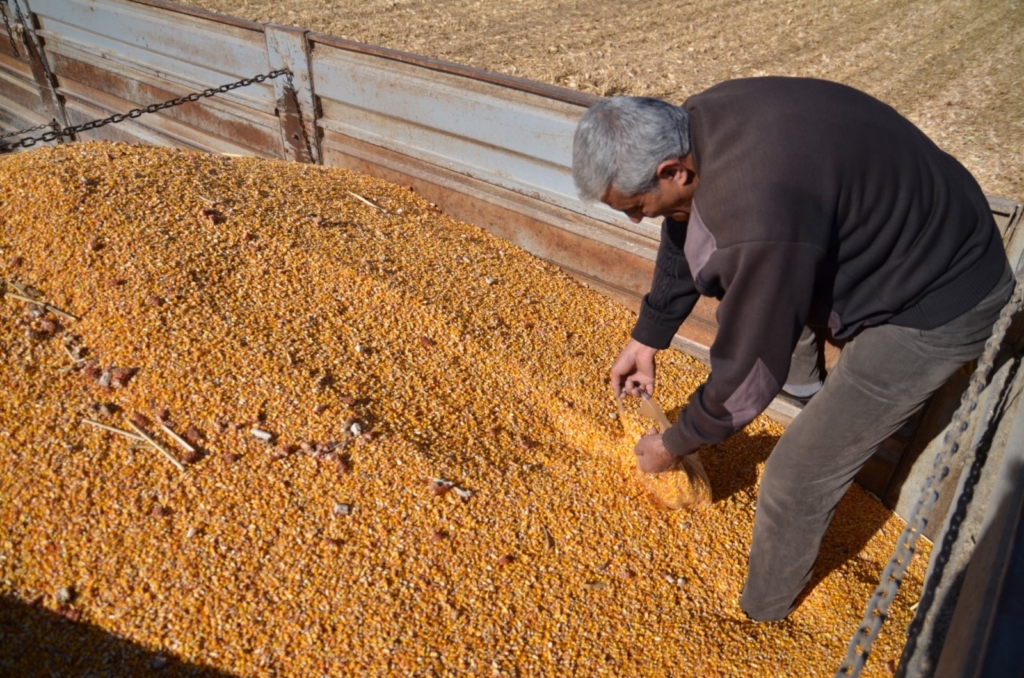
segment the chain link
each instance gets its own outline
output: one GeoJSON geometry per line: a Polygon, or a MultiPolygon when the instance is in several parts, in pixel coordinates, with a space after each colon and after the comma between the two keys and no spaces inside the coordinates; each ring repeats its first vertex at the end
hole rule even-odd
{"type": "Polygon", "coordinates": [[[240,80],[236,82],[196,92],[174,99],[140,108],[135,109],[123,114],[116,114],[104,119],[95,120],[76,126],[65,128],[36,137],[27,138],[11,144],[0,144],[0,153],[5,153],[20,148],[28,148],[40,141],[47,142],[53,141],[59,138],[68,137],[80,132],[89,131],[110,124],[120,123],[127,119],[133,119],[147,113],[152,113],[186,103],[195,102],[202,98],[212,96],[256,83],[260,83],[289,73],[288,69],[279,69],[271,72],[240,80]]]}
{"type": "Polygon", "coordinates": [[[882,573],[880,583],[869,601],[860,625],[849,643],[846,656],[836,674],[836,678],[859,675],[887,616],[889,606],[895,597],[915,549],[916,543],[927,522],[925,517],[935,504],[938,497],[937,483],[948,475],[951,461],[959,451],[972,414],[986,385],[998,352],[1014,315],[1020,308],[1024,291],[1024,281],[1018,280],[1012,296],[1003,308],[984,349],[943,441],[942,448],[933,461],[933,468],[908,515],[907,524],[899,537],[895,551],[882,573]]]}
{"type": "Polygon", "coordinates": [[[0,136],[0,139],[2,139],[29,134],[40,130],[53,127],[52,121],[50,122],[44,123],[34,127],[17,131],[7,133],[0,136]]]}

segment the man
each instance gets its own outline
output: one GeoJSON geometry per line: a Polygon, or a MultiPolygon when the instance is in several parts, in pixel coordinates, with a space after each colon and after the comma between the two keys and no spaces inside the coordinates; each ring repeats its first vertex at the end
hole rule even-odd
{"type": "Polygon", "coordinates": [[[812,397],[778,442],[766,464],[759,491],[747,578],[740,604],[749,617],[760,622],[785,618],[810,578],[820,543],[838,502],[863,464],[959,367],[978,356],[1015,282],[982,189],[965,169],[892,108],[852,88],[819,80],[771,77],[727,81],[690,98],[680,108],[655,99],[622,97],[604,100],[587,111],[576,129],[573,153],[574,180],[583,199],[602,201],[637,222],[644,217],[664,217],[654,276],[630,339],[610,370],[615,395],[654,392],[656,352],[667,347],[701,294],[719,298],[718,332],[711,348],[711,374],[668,432],[643,436],[634,448],[641,470],[663,472],[679,457],[732,435],[764,410],[785,385],[794,396],[812,397]],[[847,342],[823,386],[814,366],[815,341],[807,326],[825,328],[847,342]]]}

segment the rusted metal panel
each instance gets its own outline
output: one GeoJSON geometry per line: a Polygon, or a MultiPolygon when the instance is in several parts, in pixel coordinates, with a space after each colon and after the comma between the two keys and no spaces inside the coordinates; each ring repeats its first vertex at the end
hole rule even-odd
{"type": "MultiPolygon", "coordinates": [[[[196,128],[159,114],[152,114],[136,120],[126,120],[117,124],[103,126],[89,132],[86,138],[105,140],[124,140],[126,136],[145,143],[188,148],[210,152],[224,152],[250,155],[254,153],[251,148],[215,135],[197,133],[196,128]],[[148,117],[144,125],[137,121],[148,117]]],[[[80,124],[109,116],[112,110],[125,107],[126,103],[103,92],[78,85],[75,89],[66,91],[68,114],[74,124],[80,124]]],[[[182,108],[195,107],[194,103],[183,104],[182,108]]]]}
{"type": "MultiPolygon", "coordinates": [[[[105,64],[88,62],[58,54],[51,57],[60,84],[60,91],[66,98],[86,101],[103,110],[102,117],[179,97],[189,92],[164,81],[152,84],[143,74],[122,68],[111,70],[105,64]],[[99,97],[97,92],[107,96],[99,97]]],[[[160,118],[167,118],[192,127],[189,137],[193,137],[205,147],[218,148],[217,138],[229,140],[231,149],[244,147],[259,155],[279,157],[280,147],[276,118],[226,102],[202,104],[196,101],[137,118],[131,123],[156,127],[161,126],[160,118]]],[[[107,138],[103,127],[85,134],[87,138],[107,138]]]]}
{"type": "Polygon", "coordinates": [[[32,83],[34,85],[32,73],[26,59],[14,56],[9,53],[5,52],[0,54],[0,74],[11,77],[16,77],[26,83],[32,83]]]}
{"type": "Polygon", "coordinates": [[[1014,201],[1004,198],[996,196],[986,196],[995,221],[998,228],[1005,240],[1009,237],[1008,232],[1011,224],[1020,212],[1021,205],[1014,201]]]}
{"type": "MultiPolygon", "coordinates": [[[[183,148],[196,148],[190,143],[186,143],[156,134],[150,129],[128,123],[119,125],[108,126],[89,132],[89,139],[114,142],[137,143],[156,145],[176,145],[183,148]]],[[[70,125],[79,125],[101,117],[103,110],[71,101],[66,108],[70,125]]]]}
{"type": "Polygon", "coordinates": [[[285,158],[302,162],[320,162],[320,152],[315,122],[316,116],[315,98],[312,87],[312,74],[310,69],[309,48],[305,31],[274,25],[268,25],[264,28],[271,69],[276,70],[287,69],[292,76],[276,78],[274,82],[279,114],[281,121],[281,135],[285,158]]]}
{"type": "Polygon", "coordinates": [[[0,97],[17,103],[23,108],[37,112],[41,115],[45,114],[43,103],[38,91],[34,84],[19,76],[8,72],[4,69],[0,69],[0,97]]]}
{"type": "Polygon", "coordinates": [[[21,50],[15,51],[15,43],[13,43],[5,37],[0,36],[0,56],[15,59],[21,58],[21,50]]]}

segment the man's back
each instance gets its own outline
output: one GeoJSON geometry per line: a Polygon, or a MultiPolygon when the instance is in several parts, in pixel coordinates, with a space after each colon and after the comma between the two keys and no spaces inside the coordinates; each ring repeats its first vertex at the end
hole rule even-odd
{"type": "Polygon", "coordinates": [[[862,325],[886,322],[921,328],[936,327],[970,308],[993,287],[1001,269],[991,262],[1005,256],[983,192],[967,171],[892,108],[857,90],[826,81],[792,78],[755,78],[725,82],[688,99],[683,105],[690,113],[692,143],[700,184],[694,203],[720,249],[755,241],[804,243],[821,248],[824,252],[817,281],[816,303],[830,306],[838,318],[837,335],[844,336],[862,325]]]}

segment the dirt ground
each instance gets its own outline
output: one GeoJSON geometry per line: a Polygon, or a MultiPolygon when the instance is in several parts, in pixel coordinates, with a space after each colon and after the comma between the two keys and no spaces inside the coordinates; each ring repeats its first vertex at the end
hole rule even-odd
{"type": "Polygon", "coordinates": [[[863,90],[894,106],[970,169],[987,193],[1024,201],[1024,8],[1018,0],[831,0],[825,4],[808,0],[708,1],[653,0],[643,3],[561,0],[287,0],[195,0],[181,3],[250,20],[283,24],[602,95],[645,95],[680,102],[687,96],[725,79],[769,74],[818,77],[842,82],[863,90]]]}

